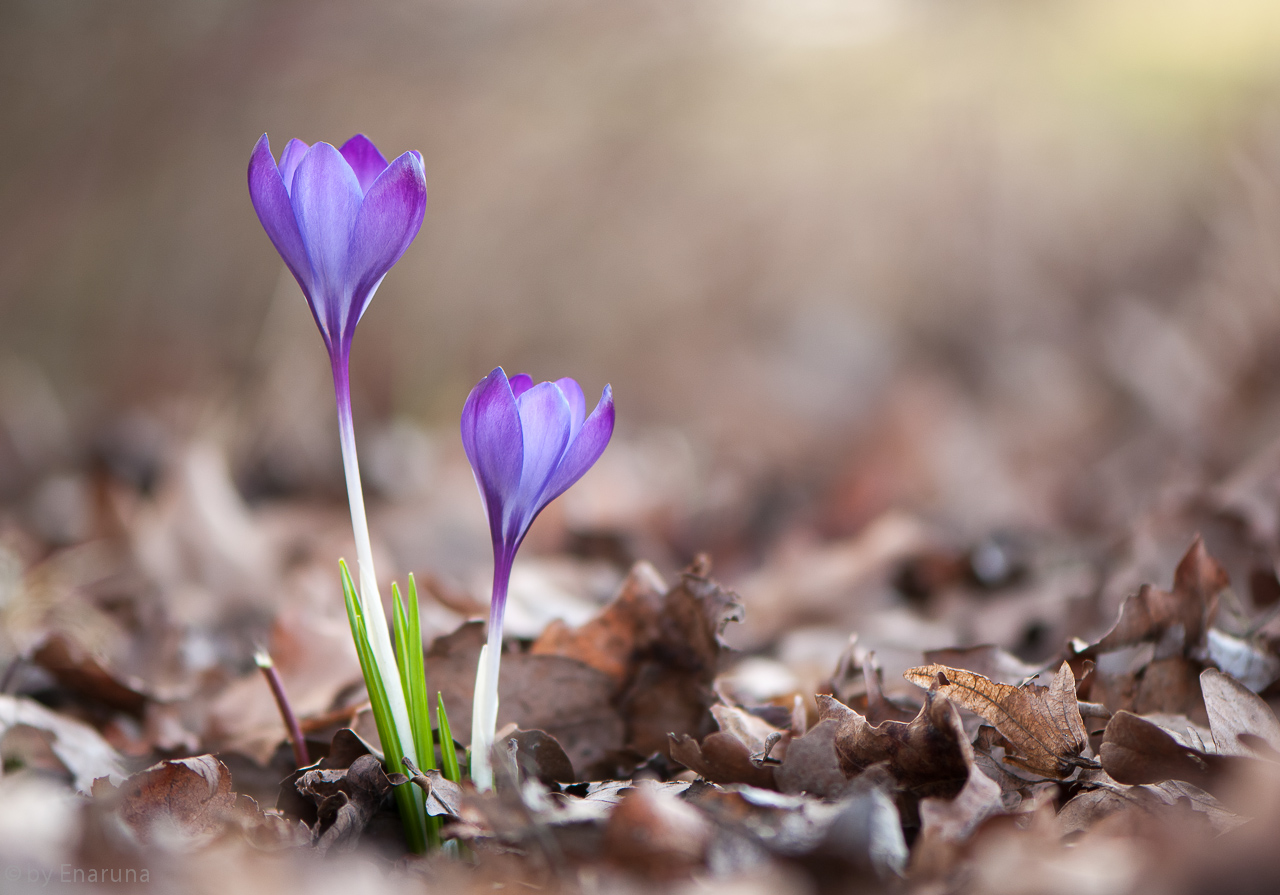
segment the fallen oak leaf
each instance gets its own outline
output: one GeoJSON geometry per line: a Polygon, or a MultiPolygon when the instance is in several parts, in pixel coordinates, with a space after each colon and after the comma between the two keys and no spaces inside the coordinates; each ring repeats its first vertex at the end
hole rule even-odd
{"type": "Polygon", "coordinates": [[[1082,756],[1087,744],[1087,736],[1075,694],[1075,680],[1069,666],[1064,662],[1048,688],[1030,684],[1020,687],[994,682],[982,675],[941,665],[930,665],[910,669],[903,674],[905,678],[916,685],[937,693],[980,716],[994,726],[1020,754],[1005,758],[1010,763],[1042,776],[1063,779],[1079,767],[1095,766],[1092,761],[1082,756]]]}

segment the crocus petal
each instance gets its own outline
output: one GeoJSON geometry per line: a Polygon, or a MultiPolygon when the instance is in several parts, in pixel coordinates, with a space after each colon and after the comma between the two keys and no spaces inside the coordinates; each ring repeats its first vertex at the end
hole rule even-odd
{"type": "Polygon", "coordinates": [[[569,403],[572,412],[570,438],[574,438],[580,430],[586,415],[585,396],[579,384],[573,378],[563,378],[556,381],[556,385],[561,389],[569,403]]]}
{"type": "Polygon", "coordinates": [[[510,384],[514,395],[518,398],[534,384],[532,378],[529,374],[521,373],[510,378],[510,384]]]}
{"type": "Polygon", "coordinates": [[[354,172],[335,148],[328,143],[317,143],[309,149],[297,166],[290,198],[303,244],[306,248],[314,276],[313,291],[308,297],[329,343],[351,337],[345,326],[349,314],[352,293],[349,254],[352,234],[361,205],[362,195],[354,172]]]}
{"type": "Polygon", "coordinates": [[[522,537],[525,529],[545,503],[540,498],[548,482],[554,473],[569,441],[572,411],[563,393],[553,382],[542,382],[527,390],[516,399],[523,435],[523,460],[518,492],[510,504],[510,518],[506,536],[514,543],[522,537]]]}
{"type": "Polygon", "coordinates": [[[253,150],[248,169],[248,183],[251,201],[268,236],[306,295],[310,298],[313,291],[313,274],[308,255],[295,218],[289,194],[271,152],[268,136],[264,133],[253,150]]]}
{"type": "Polygon", "coordinates": [[[420,160],[412,153],[406,152],[393,161],[371,185],[360,206],[351,231],[347,270],[348,282],[352,283],[352,304],[347,310],[347,326],[353,329],[381,279],[403,254],[419,231],[425,214],[426,193],[425,176],[420,160]]]}
{"type": "Polygon", "coordinates": [[[544,506],[567,489],[586,473],[602,454],[610,439],[614,427],[615,415],[611,386],[606,385],[601,398],[591,415],[587,417],[572,443],[568,446],[555,472],[544,488],[540,503],[544,506]]]}
{"type": "Polygon", "coordinates": [[[357,176],[362,192],[367,193],[370,187],[377,178],[388,166],[387,160],[372,142],[363,134],[355,134],[339,150],[357,176]]]}
{"type": "Polygon", "coordinates": [[[520,418],[515,399],[503,370],[499,366],[478,383],[468,396],[461,419],[461,433],[465,451],[473,470],[484,501],[495,543],[502,538],[504,509],[518,489],[523,461],[523,442],[520,418]]]}
{"type": "Polygon", "coordinates": [[[294,176],[298,165],[310,147],[304,142],[294,137],[287,143],[281,154],[279,166],[280,174],[287,191],[291,192],[294,176]]]}

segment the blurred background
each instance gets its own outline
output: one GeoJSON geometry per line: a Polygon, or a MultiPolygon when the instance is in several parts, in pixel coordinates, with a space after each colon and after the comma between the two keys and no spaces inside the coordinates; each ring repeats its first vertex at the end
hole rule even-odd
{"type": "MultiPolygon", "coordinates": [[[[831,585],[845,600],[865,563],[918,549],[922,524],[963,546],[997,531],[1063,532],[1107,542],[1174,489],[1214,484],[1259,456],[1261,482],[1280,465],[1280,145],[1280,6],[1266,0],[1047,0],[1035,3],[916,0],[709,0],[701,3],[472,0],[110,2],[7,0],[0,8],[0,208],[0,500],[14,582],[62,549],[127,536],[133,579],[114,560],[58,566],[63,594],[163,593],[189,632],[236,605],[264,625],[290,579],[314,560],[315,604],[338,610],[332,560],[348,548],[329,372],[310,314],[254,216],[244,180],[250,149],[265,130],[277,154],[290,137],[338,143],[363,130],[390,156],[415,147],[424,155],[430,198],[423,232],[380,289],[360,327],[353,356],[357,427],[387,578],[412,570],[439,576],[441,630],[485,597],[489,545],[454,427],[467,390],[491,367],[580,380],[590,396],[612,382],[621,423],[601,465],[539,522],[526,553],[653,560],[670,572],[704,549],[749,601],[786,600],[787,558],[875,531],[831,585]]],[[[1270,506],[1252,509],[1253,548],[1271,561],[1278,524],[1270,506]]],[[[1188,523],[1151,565],[1162,581],[1188,541],[1188,523]]],[[[220,655],[178,638],[191,668],[220,655]]],[[[575,588],[606,597],[618,578],[606,576],[575,588]]],[[[1090,595],[1095,578],[1062,587],[1090,595]]]]}

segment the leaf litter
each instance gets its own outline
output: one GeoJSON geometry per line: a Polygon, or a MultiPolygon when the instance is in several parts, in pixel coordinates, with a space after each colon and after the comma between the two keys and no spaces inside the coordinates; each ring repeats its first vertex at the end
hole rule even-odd
{"type": "MultiPolygon", "coordinates": [[[[268,878],[286,892],[321,873],[376,891],[477,891],[511,885],[572,892],[703,890],[790,892],[1213,891],[1216,881],[1280,881],[1266,832],[1280,821],[1280,724],[1274,712],[1280,663],[1272,549],[1259,540],[1274,513],[1238,483],[1147,510],[1117,542],[995,530],[968,535],[894,508],[871,511],[857,527],[841,528],[857,493],[815,490],[813,516],[788,518],[751,566],[728,534],[704,538],[731,557],[722,570],[679,545],[699,545],[691,515],[651,513],[632,531],[624,520],[548,515],[530,537],[556,564],[555,579],[521,585],[546,602],[510,630],[501,682],[496,791],[482,794],[435,771],[385,767],[376,743],[330,560],[346,550],[345,519],[332,505],[285,499],[249,504],[240,497],[230,469],[203,443],[160,454],[149,490],[104,471],[103,519],[83,527],[87,541],[38,545],[33,534],[0,530],[0,549],[16,572],[5,612],[6,693],[0,696],[0,792],[32,819],[26,827],[3,819],[5,861],[146,868],[170,888],[196,889],[213,866],[248,892],[268,878]],[[407,855],[390,795],[395,786],[420,786],[447,846],[425,858],[407,855]],[[278,714],[251,661],[257,645],[271,649],[317,763],[296,769],[278,714]],[[638,561],[618,544],[657,544],[653,557],[686,556],[686,566],[638,561]],[[235,559],[246,537],[264,545],[235,559]],[[621,582],[602,599],[599,581],[621,582]]],[[[440,495],[416,522],[404,507],[374,509],[376,548],[423,569],[424,662],[429,687],[444,694],[455,737],[467,736],[483,609],[468,567],[417,545],[415,530],[435,537],[473,509],[458,464],[443,466],[440,495]]]]}

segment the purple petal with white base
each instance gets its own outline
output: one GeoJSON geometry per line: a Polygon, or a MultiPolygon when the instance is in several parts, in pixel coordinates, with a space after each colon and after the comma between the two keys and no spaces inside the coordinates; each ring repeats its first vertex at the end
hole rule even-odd
{"type": "Polygon", "coordinates": [[[426,187],[421,155],[415,151],[406,152],[390,163],[367,137],[357,133],[338,150],[328,143],[307,144],[295,139],[288,142],[277,166],[265,134],[259,141],[251,157],[248,176],[251,197],[262,224],[303,291],[335,364],[348,355],[355,327],[381,281],[419,232],[425,212],[426,187]]]}
{"type": "Polygon", "coordinates": [[[493,541],[494,571],[487,642],[480,657],[472,716],[472,779],[480,790],[493,786],[489,751],[496,733],[497,687],[501,651],[502,625],[512,565],[518,549],[534,519],[548,503],[578,480],[598,459],[610,440],[615,420],[611,387],[606,386],[595,409],[586,417],[584,392],[572,378],[534,384],[530,376],[521,373],[509,379],[500,366],[483,378],[468,396],[461,418],[462,441],[484,503],[493,541]]]}

